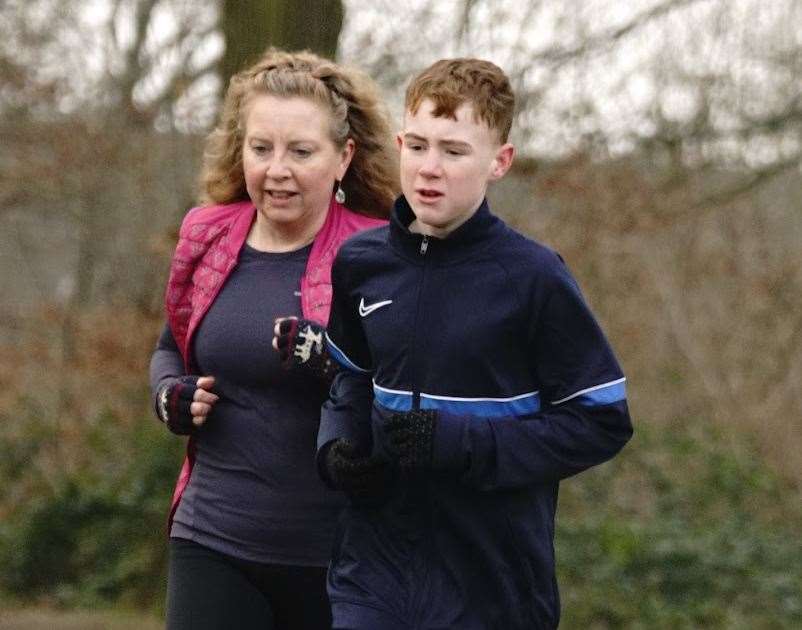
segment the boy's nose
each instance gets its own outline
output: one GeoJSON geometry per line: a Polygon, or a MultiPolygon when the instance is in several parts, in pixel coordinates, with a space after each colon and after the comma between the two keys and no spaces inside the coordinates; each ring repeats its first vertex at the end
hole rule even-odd
{"type": "Polygon", "coordinates": [[[419,170],[421,174],[430,177],[436,177],[440,175],[442,171],[440,158],[436,151],[429,151],[424,158],[419,170]]]}

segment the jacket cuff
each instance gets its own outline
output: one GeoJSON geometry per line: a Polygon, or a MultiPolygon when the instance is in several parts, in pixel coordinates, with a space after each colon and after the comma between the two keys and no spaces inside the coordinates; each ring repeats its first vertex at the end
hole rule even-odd
{"type": "Polygon", "coordinates": [[[468,464],[468,458],[465,447],[465,438],[466,422],[464,418],[439,411],[433,438],[433,457],[432,461],[434,470],[452,470],[460,472],[464,472],[468,464]]]}
{"type": "Polygon", "coordinates": [[[348,439],[357,444],[361,444],[360,435],[358,429],[350,418],[339,417],[339,414],[331,413],[327,414],[324,408],[317,437],[317,450],[319,451],[327,444],[337,439],[342,438],[348,439]]]}
{"type": "Polygon", "coordinates": [[[321,412],[321,420],[317,437],[317,445],[315,459],[319,476],[330,488],[334,488],[328,476],[325,464],[325,458],[330,444],[339,439],[346,439],[355,444],[362,444],[359,431],[352,418],[347,414],[341,413],[328,409],[324,406],[321,412]]]}

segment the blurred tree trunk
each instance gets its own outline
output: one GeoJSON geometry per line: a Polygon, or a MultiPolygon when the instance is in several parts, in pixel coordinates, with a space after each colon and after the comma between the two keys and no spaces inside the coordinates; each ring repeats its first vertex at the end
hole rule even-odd
{"type": "Polygon", "coordinates": [[[221,72],[225,86],[232,75],[257,58],[270,45],[290,50],[309,49],[321,55],[333,58],[336,53],[339,35],[342,27],[344,12],[341,0],[308,0],[302,3],[291,0],[224,0],[221,23],[226,42],[226,50],[221,63],[221,72]]]}

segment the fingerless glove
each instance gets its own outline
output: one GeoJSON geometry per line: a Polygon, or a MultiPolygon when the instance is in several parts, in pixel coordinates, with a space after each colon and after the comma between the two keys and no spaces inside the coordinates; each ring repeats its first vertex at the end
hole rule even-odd
{"type": "Polygon", "coordinates": [[[197,389],[198,376],[190,375],[180,377],[160,388],[157,394],[157,402],[156,407],[159,418],[165,423],[171,432],[181,435],[187,435],[195,431],[197,427],[194,425],[190,407],[197,389]]]}
{"type": "Polygon", "coordinates": [[[288,369],[302,369],[329,383],[333,380],[337,370],[337,364],[331,359],[324,340],[325,327],[309,320],[293,318],[288,318],[279,321],[279,332],[276,341],[282,365],[288,369]]]}

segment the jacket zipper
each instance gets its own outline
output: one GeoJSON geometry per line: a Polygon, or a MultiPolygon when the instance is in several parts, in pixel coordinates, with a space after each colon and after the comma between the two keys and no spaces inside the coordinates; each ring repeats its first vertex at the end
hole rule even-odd
{"type": "MultiPolygon", "coordinates": [[[[426,256],[429,245],[429,236],[423,234],[419,251],[423,264],[421,273],[414,333],[414,347],[415,359],[412,363],[413,375],[412,391],[413,395],[412,406],[413,410],[420,410],[420,384],[418,379],[421,372],[419,362],[419,332],[423,327],[423,319],[425,315],[425,310],[422,305],[424,301],[427,264],[426,256]]],[[[410,604],[410,612],[415,628],[420,627],[425,613],[425,605],[428,588],[430,568],[429,563],[424,560],[430,553],[429,549],[431,545],[430,536],[424,536],[424,548],[428,550],[417,558],[417,563],[424,559],[421,569],[420,581],[417,590],[410,604]]],[[[428,488],[426,494],[426,503],[430,502],[428,488]]],[[[431,514],[431,504],[426,512],[431,514]]],[[[427,527],[432,526],[428,522],[427,527]]]]}
{"type": "MultiPolygon", "coordinates": [[[[426,266],[425,261],[422,269],[418,297],[417,309],[415,321],[415,326],[413,331],[414,337],[413,344],[414,360],[411,364],[413,370],[412,397],[412,410],[420,410],[420,394],[417,377],[418,373],[418,331],[420,327],[421,311],[422,310],[421,303],[423,296],[426,272],[426,266]]],[[[425,258],[429,245],[429,239],[428,235],[423,235],[420,246],[420,255],[425,258]]]]}
{"type": "MultiPolygon", "coordinates": [[[[415,316],[415,322],[413,346],[414,359],[411,363],[413,372],[412,391],[412,410],[420,410],[420,381],[421,367],[419,363],[419,357],[426,357],[425,349],[419,348],[420,336],[426,314],[423,304],[425,300],[427,263],[426,254],[429,248],[429,236],[424,234],[421,240],[419,252],[423,263],[421,270],[417,309],[415,316]]],[[[415,561],[420,571],[420,578],[415,592],[409,604],[411,620],[415,629],[421,627],[426,608],[427,594],[430,576],[429,563],[424,559],[431,554],[429,536],[424,536],[424,545],[418,551],[415,561]]],[[[426,503],[430,501],[427,488],[426,495],[426,503]]],[[[431,527],[431,523],[427,523],[425,527],[431,527]]],[[[426,512],[432,512],[430,507],[426,512]]]]}

